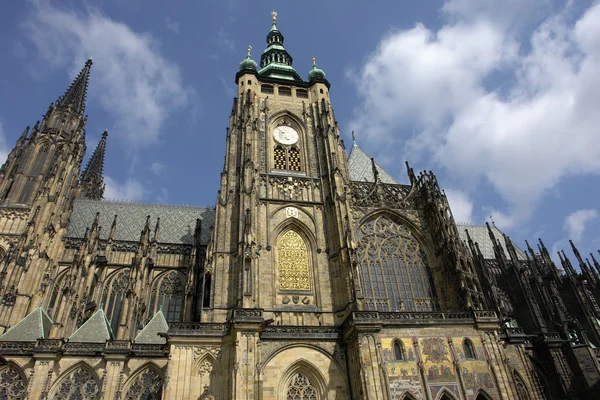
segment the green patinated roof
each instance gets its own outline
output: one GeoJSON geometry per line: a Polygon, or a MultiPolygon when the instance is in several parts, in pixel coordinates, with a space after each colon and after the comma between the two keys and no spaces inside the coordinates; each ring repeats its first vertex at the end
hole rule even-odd
{"type": "Polygon", "coordinates": [[[134,341],[135,343],[146,344],[166,344],[166,339],[158,335],[158,333],[166,333],[168,330],[168,325],[164,316],[164,315],[160,309],[137,336],[134,341]]]}
{"type": "MultiPolygon", "coordinates": [[[[348,158],[348,166],[350,179],[354,181],[369,182],[373,182],[374,180],[371,157],[362,150],[358,145],[354,144],[348,158]]],[[[399,183],[377,163],[375,161],[375,166],[379,174],[379,178],[381,182],[389,184],[397,184],[399,183]]]]}
{"type": "Polygon", "coordinates": [[[325,79],[325,72],[317,66],[316,61],[313,57],[313,65],[311,70],[309,71],[308,76],[309,81],[312,81],[318,79],[325,79]]]}
{"type": "Polygon", "coordinates": [[[101,233],[101,239],[107,239],[115,215],[118,215],[114,240],[139,241],[141,232],[145,225],[147,216],[150,216],[150,228],[154,229],[157,218],[160,218],[158,241],[162,243],[193,244],[193,237],[197,218],[201,219],[201,244],[207,244],[210,236],[210,229],[214,224],[215,211],[211,208],[161,205],[80,199],[76,199],[66,237],[83,238],[86,231],[93,223],[96,213],[99,213],[99,224],[102,228],[101,233]]]}
{"type": "MultiPolygon", "coordinates": [[[[468,230],[472,240],[478,244],[484,258],[487,260],[495,259],[495,255],[493,243],[490,237],[486,225],[474,225],[462,223],[457,223],[457,230],[458,228],[460,238],[464,241],[468,240],[465,230],[468,230]]],[[[510,257],[508,252],[502,232],[495,226],[490,226],[495,238],[499,241],[506,257],[510,257]]],[[[526,260],[526,255],[520,248],[513,243],[519,260],[526,260]]]]}
{"type": "Polygon", "coordinates": [[[53,325],[53,321],[41,307],[38,307],[6,332],[0,337],[0,341],[35,341],[47,338],[53,325]]]}
{"type": "Polygon", "coordinates": [[[100,308],[83,324],[70,336],[68,340],[69,342],[90,343],[104,343],[108,340],[112,340],[114,336],[111,329],[110,324],[104,313],[103,309],[100,308]]]}

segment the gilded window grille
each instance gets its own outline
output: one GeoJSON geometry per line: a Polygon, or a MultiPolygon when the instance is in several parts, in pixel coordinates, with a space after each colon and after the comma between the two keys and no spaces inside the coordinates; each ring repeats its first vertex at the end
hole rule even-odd
{"type": "Polygon", "coordinates": [[[279,145],[274,148],[274,168],[276,169],[294,171],[301,171],[301,166],[300,153],[297,147],[294,146],[285,148],[279,145]]]}
{"type": "Polygon", "coordinates": [[[310,290],[309,273],[309,261],[307,247],[303,238],[295,231],[289,229],[281,238],[278,245],[278,260],[279,286],[280,290],[310,290]]]}
{"type": "Polygon", "coordinates": [[[430,276],[427,265],[425,255],[412,233],[405,226],[396,223],[384,216],[380,216],[360,226],[357,236],[357,252],[362,279],[366,308],[382,311],[432,311],[437,309],[437,301],[433,293],[430,276]]]}
{"type": "Polygon", "coordinates": [[[286,169],[286,153],[282,146],[277,146],[274,151],[274,167],[277,169],[286,169]]]}

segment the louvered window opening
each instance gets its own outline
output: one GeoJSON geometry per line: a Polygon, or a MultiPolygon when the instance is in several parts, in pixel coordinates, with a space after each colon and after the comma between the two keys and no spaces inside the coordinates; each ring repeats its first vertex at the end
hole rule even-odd
{"type": "Polygon", "coordinates": [[[274,150],[274,168],[276,169],[294,171],[301,171],[301,163],[299,150],[295,147],[284,148],[283,146],[276,146],[274,150]]]}

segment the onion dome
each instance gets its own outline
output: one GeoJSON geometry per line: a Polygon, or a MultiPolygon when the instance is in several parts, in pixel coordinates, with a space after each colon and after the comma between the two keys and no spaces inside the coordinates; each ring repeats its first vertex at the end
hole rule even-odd
{"type": "Polygon", "coordinates": [[[257,69],[257,63],[252,59],[251,54],[252,46],[249,46],[248,49],[247,56],[239,65],[239,69],[240,71],[247,70],[251,70],[256,71],[257,69]]]}
{"type": "Polygon", "coordinates": [[[312,82],[318,80],[325,80],[325,72],[317,66],[316,61],[316,60],[313,56],[312,61],[313,62],[312,69],[309,71],[308,76],[309,82],[312,82]]]}

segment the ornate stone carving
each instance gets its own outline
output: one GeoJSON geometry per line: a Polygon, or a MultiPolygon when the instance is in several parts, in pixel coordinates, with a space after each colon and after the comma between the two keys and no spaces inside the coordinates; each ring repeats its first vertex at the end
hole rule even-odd
{"type": "Polygon", "coordinates": [[[299,218],[298,209],[294,207],[286,207],[286,217],[289,218],[299,218]]]}
{"type": "Polygon", "coordinates": [[[23,400],[27,399],[27,387],[22,377],[15,368],[9,366],[0,371],[0,399],[4,399],[23,400]]]}

